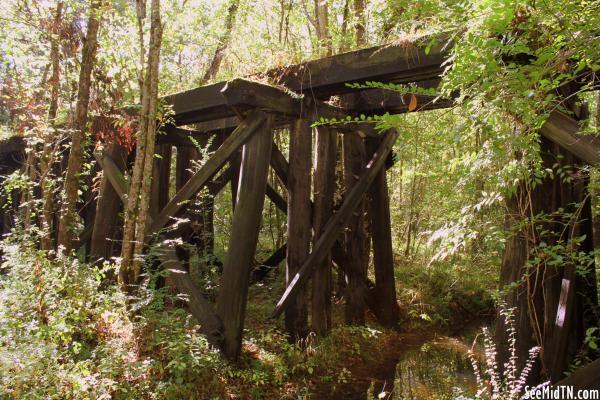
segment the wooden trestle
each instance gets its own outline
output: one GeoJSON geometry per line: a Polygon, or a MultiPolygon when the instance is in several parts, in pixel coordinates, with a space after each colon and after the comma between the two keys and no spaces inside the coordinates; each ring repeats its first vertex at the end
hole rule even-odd
{"type": "MultiPolygon", "coordinates": [[[[407,113],[410,96],[379,89],[356,90],[348,87],[348,83],[375,81],[415,84],[422,87],[435,87],[439,81],[446,52],[442,44],[426,50],[416,46],[386,46],[362,50],[277,69],[255,77],[214,84],[165,97],[165,102],[173,106],[175,126],[163,127],[157,141],[157,151],[162,156],[155,163],[150,224],[147,239],[158,247],[163,268],[169,271],[171,281],[188,300],[188,309],[199,322],[209,341],[234,360],[240,354],[248,289],[252,282],[261,279],[285,257],[287,286],[273,312],[274,318],[286,312],[286,327],[293,338],[302,337],[311,330],[322,336],[331,329],[332,266],[336,266],[346,278],[347,318],[348,323],[362,323],[367,306],[383,325],[394,326],[398,323],[388,195],[385,166],[399,133],[392,129],[380,134],[364,123],[310,127],[321,118],[343,118],[362,114],[407,113]],[[214,306],[190,278],[180,246],[195,233],[175,222],[186,218],[189,205],[205,187],[213,197],[231,182],[234,212],[227,254],[223,262],[219,296],[214,306]],[[254,261],[265,194],[287,215],[288,242],[255,269],[254,261]],[[346,172],[344,201],[334,206],[336,155],[336,137],[339,133],[344,137],[344,163],[346,172]],[[198,156],[189,137],[202,144],[212,143],[213,153],[194,174],[189,173],[190,161],[198,156]],[[287,127],[290,136],[289,162],[272,141],[273,129],[287,127]],[[375,283],[367,279],[369,247],[364,225],[371,227],[375,283]],[[287,193],[280,194],[266,182],[270,165],[287,193]],[[176,177],[169,176],[172,156],[177,160],[176,177]],[[175,195],[169,199],[169,181],[177,182],[175,195]],[[311,291],[306,284],[312,279],[311,291]]],[[[128,161],[124,150],[114,143],[95,156],[103,171],[95,222],[90,228],[89,253],[92,260],[114,256],[119,236],[119,213],[128,192],[123,173],[128,161]]],[[[597,138],[577,136],[577,121],[555,111],[540,133],[588,163],[600,164],[600,144],[597,138]]],[[[449,107],[453,101],[417,95],[418,111],[449,107]]],[[[195,223],[204,234],[212,235],[212,196],[207,197],[200,206],[209,218],[195,223]]],[[[211,253],[212,240],[200,240],[202,248],[211,253]]]]}

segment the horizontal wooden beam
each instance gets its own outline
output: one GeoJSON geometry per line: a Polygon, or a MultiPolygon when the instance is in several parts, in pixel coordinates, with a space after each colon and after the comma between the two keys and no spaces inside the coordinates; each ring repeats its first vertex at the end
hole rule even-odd
{"type": "Polygon", "coordinates": [[[315,244],[311,253],[307,258],[289,284],[281,298],[277,304],[272,314],[272,317],[278,317],[285,309],[287,305],[295,296],[300,289],[310,277],[315,268],[327,256],[338,237],[340,230],[344,228],[349,218],[366,193],[368,189],[380,170],[384,167],[386,158],[391,151],[394,144],[398,136],[397,130],[389,130],[385,135],[378,148],[360,176],[358,180],[346,196],[340,208],[333,216],[326,225],[321,235],[315,244]]]}
{"type": "Polygon", "coordinates": [[[597,136],[576,134],[580,129],[579,123],[572,118],[558,111],[553,111],[540,130],[540,134],[561,146],[583,161],[592,165],[600,165],[600,138],[597,136]]]}
{"type": "MultiPolygon", "coordinates": [[[[327,99],[331,95],[338,95],[354,92],[345,84],[368,81],[380,81],[400,83],[425,81],[439,78],[443,70],[441,66],[447,55],[447,50],[441,41],[425,50],[431,38],[422,38],[418,43],[405,45],[387,45],[368,48],[271,70],[264,74],[254,75],[254,80],[267,78],[276,84],[298,93],[319,100],[327,99]]],[[[163,98],[166,104],[172,105],[177,125],[228,118],[235,115],[220,94],[227,84],[225,81],[170,95],[163,98]]]]}

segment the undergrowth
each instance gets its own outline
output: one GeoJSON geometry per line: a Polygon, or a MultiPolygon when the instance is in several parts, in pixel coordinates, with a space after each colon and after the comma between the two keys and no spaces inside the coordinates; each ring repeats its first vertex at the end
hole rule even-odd
{"type": "Polygon", "coordinates": [[[299,399],[308,398],[311,388],[318,382],[329,382],[333,385],[348,383],[351,373],[346,367],[349,363],[366,361],[375,352],[377,331],[366,327],[338,327],[326,338],[319,341],[312,336],[302,342],[291,343],[281,330],[274,328],[254,329],[245,335],[242,356],[238,364],[229,363],[214,349],[210,347],[195,321],[181,308],[174,306],[179,301],[164,290],[142,289],[134,317],[127,311],[126,300],[115,286],[106,283],[106,277],[114,266],[108,265],[98,268],[69,257],[60,256],[51,260],[43,253],[25,245],[5,242],[2,248],[4,260],[0,276],[0,399],[169,399],[280,398],[299,399]]]}

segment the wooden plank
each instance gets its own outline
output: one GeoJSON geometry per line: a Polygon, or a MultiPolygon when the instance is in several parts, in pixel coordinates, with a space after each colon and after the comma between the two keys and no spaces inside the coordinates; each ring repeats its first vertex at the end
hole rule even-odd
{"type": "Polygon", "coordinates": [[[349,217],[359,203],[378,173],[385,164],[386,157],[391,151],[394,143],[398,137],[398,133],[394,130],[389,130],[384,136],[380,145],[353,188],[347,195],[338,211],[334,214],[325,227],[321,236],[313,247],[313,250],[291,282],[287,287],[284,293],[272,313],[272,317],[276,317],[280,315],[291,300],[310,277],[315,268],[324,260],[337,238],[341,229],[343,229],[349,217]]]}
{"type": "MultiPolygon", "coordinates": [[[[372,236],[373,256],[376,283],[374,292],[377,305],[375,314],[382,325],[389,327],[397,326],[399,319],[399,308],[397,303],[395,281],[393,252],[391,232],[391,221],[388,188],[386,173],[383,169],[377,175],[369,190],[368,214],[370,219],[370,227],[372,236]]],[[[370,156],[376,151],[378,141],[372,139],[367,141],[367,151],[370,156]]]]}
{"type": "MultiPolygon", "coordinates": [[[[311,215],[311,176],[312,134],[309,122],[305,119],[296,119],[293,124],[290,131],[290,165],[288,173],[287,234],[288,238],[286,264],[286,284],[289,284],[309,254],[312,228],[310,221],[311,215]]],[[[308,332],[308,294],[306,290],[301,290],[293,300],[286,307],[285,322],[286,329],[293,341],[307,336],[308,332]]]]}
{"type": "Polygon", "coordinates": [[[268,171],[272,142],[272,126],[273,116],[258,114],[256,120],[265,121],[243,147],[242,162],[238,190],[237,203],[233,217],[232,226],[227,255],[224,264],[217,306],[218,313],[223,322],[224,341],[222,347],[224,354],[231,359],[237,359],[240,353],[249,283],[259,233],[268,175],[268,171]]]}
{"type": "Polygon", "coordinates": [[[221,146],[200,169],[189,180],[175,195],[163,209],[159,214],[150,229],[150,233],[157,232],[165,226],[173,216],[174,216],[184,207],[186,202],[199,191],[218,170],[233,154],[236,150],[248,140],[265,120],[265,116],[260,112],[251,111],[240,125],[224,142],[221,146]]]}
{"type": "Polygon", "coordinates": [[[215,313],[211,304],[202,294],[190,277],[188,272],[177,257],[175,249],[176,244],[171,241],[163,241],[159,244],[157,253],[162,263],[160,267],[169,272],[169,277],[173,282],[181,294],[184,295],[190,313],[200,322],[202,332],[206,334],[209,343],[216,347],[220,347],[223,341],[222,322],[216,313],[215,313]]]}
{"type": "MultiPolygon", "coordinates": [[[[312,216],[314,235],[313,243],[315,247],[323,234],[328,222],[333,214],[334,194],[336,183],[335,171],[336,167],[336,136],[330,127],[316,127],[316,137],[314,183],[314,212],[312,216]]],[[[319,264],[314,274],[312,285],[311,312],[311,325],[314,332],[318,335],[326,335],[332,327],[332,319],[331,315],[332,277],[331,254],[327,253],[319,264]]]]}
{"type": "MultiPolygon", "coordinates": [[[[418,44],[405,46],[386,45],[374,47],[274,69],[264,74],[277,84],[299,93],[308,93],[318,99],[325,99],[334,94],[351,93],[354,89],[347,87],[346,83],[370,81],[381,81],[402,83],[424,81],[438,78],[443,70],[441,65],[447,55],[443,42],[432,46],[427,53],[424,49],[430,38],[422,38],[418,44]]],[[[234,117],[234,113],[220,94],[226,83],[222,82],[167,96],[163,98],[166,104],[171,104],[175,113],[174,119],[177,125],[234,117]]],[[[254,76],[260,79],[262,75],[254,76]]]]}
{"type": "Polygon", "coordinates": [[[592,165],[600,165],[600,138],[593,135],[578,135],[577,133],[580,129],[579,124],[576,120],[558,111],[553,111],[545,123],[540,130],[541,135],[558,144],[582,160],[592,165]]]}
{"type": "Polygon", "coordinates": [[[287,247],[287,242],[279,248],[267,259],[258,265],[252,272],[251,282],[254,283],[259,282],[265,279],[267,275],[279,265],[282,261],[286,259],[287,247]]]}
{"type": "MultiPolygon", "coordinates": [[[[345,319],[347,324],[362,325],[365,321],[367,289],[364,284],[366,280],[369,257],[369,252],[367,248],[367,235],[364,216],[365,212],[365,203],[364,198],[359,203],[352,214],[348,219],[347,225],[344,231],[344,241],[347,261],[345,279],[347,285],[345,293],[345,319]]],[[[366,151],[362,138],[356,133],[349,133],[343,136],[344,179],[345,193],[351,191],[363,170],[366,163],[366,151]]]]}
{"type": "Polygon", "coordinates": [[[586,389],[593,389],[600,390],[600,359],[598,359],[585,366],[578,369],[565,378],[555,383],[555,386],[572,386],[575,390],[586,389]]]}
{"type": "Polygon", "coordinates": [[[285,157],[275,143],[273,143],[272,155],[271,156],[270,164],[282,185],[282,186],[287,188],[288,173],[289,169],[289,164],[285,157]]]}
{"type": "Polygon", "coordinates": [[[120,199],[124,202],[126,201],[126,195],[128,190],[127,183],[120,168],[107,154],[94,153],[95,157],[107,178],[120,199]]]}
{"type": "Polygon", "coordinates": [[[150,216],[156,216],[161,209],[169,202],[169,189],[171,164],[172,146],[169,144],[160,144],[155,147],[155,153],[159,156],[154,158],[153,163],[154,163],[152,171],[153,171],[150,205],[150,216]]]}
{"type": "Polygon", "coordinates": [[[288,209],[287,210],[288,204],[284,198],[269,184],[268,183],[266,190],[267,197],[268,197],[279,210],[285,213],[287,213],[288,209]]]}

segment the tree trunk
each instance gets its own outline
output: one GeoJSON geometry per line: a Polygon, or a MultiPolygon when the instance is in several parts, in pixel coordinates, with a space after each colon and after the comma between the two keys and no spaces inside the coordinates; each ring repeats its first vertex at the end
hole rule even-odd
{"type": "Polygon", "coordinates": [[[237,13],[239,6],[240,0],[231,0],[228,9],[227,17],[225,21],[225,30],[219,39],[219,43],[207,70],[200,84],[202,85],[215,78],[220,70],[221,63],[231,40],[231,37],[234,26],[237,13]]]}
{"type": "Polygon", "coordinates": [[[47,251],[53,249],[54,245],[52,237],[54,201],[54,180],[52,174],[52,167],[55,149],[54,149],[56,137],[55,132],[55,124],[58,108],[60,77],[60,49],[59,45],[60,27],[62,16],[63,2],[59,1],[56,7],[55,16],[52,27],[51,52],[52,75],[50,81],[51,89],[50,102],[48,112],[48,121],[50,125],[50,130],[44,139],[43,151],[40,161],[40,185],[42,192],[43,207],[42,218],[42,226],[41,249],[47,251]]]}
{"type": "Polygon", "coordinates": [[[103,0],[91,0],[86,39],[83,47],[77,99],[71,144],[66,175],[64,184],[57,244],[64,247],[65,251],[70,251],[72,247],[73,236],[77,215],[76,209],[78,200],[79,178],[82,168],[84,153],[83,143],[85,135],[89,102],[92,70],[96,60],[97,37],[100,24],[101,10],[103,6],[103,0]]]}
{"type": "Polygon", "coordinates": [[[354,0],[354,13],[356,20],[355,26],[356,40],[356,47],[363,47],[366,43],[366,0],[354,0]]]}
{"type": "Polygon", "coordinates": [[[156,122],[160,52],[162,36],[162,27],[160,15],[160,0],[152,0],[150,40],[147,61],[146,73],[142,98],[142,113],[140,117],[140,128],[136,152],[136,158],[127,200],[127,209],[124,232],[121,269],[119,273],[120,283],[125,286],[129,293],[132,289],[131,285],[136,285],[139,281],[141,270],[141,261],[140,257],[144,248],[150,202],[150,193],[152,182],[152,175],[156,130],[156,122]]]}
{"type": "Polygon", "coordinates": [[[314,0],[315,8],[315,18],[317,34],[317,38],[319,42],[320,53],[325,56],[331,56],[333,53],[332,42],[329,27],[329,23],[328,4],[327,0],[314,0]]]}

